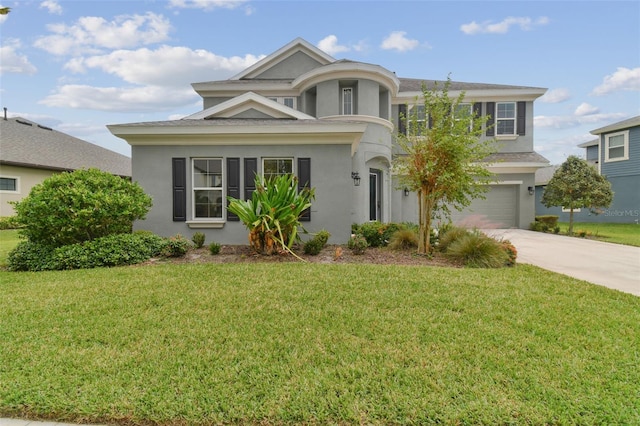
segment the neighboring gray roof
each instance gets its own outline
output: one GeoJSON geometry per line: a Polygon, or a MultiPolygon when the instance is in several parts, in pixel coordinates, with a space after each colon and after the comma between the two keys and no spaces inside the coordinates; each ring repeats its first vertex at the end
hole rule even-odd
{"type": "Polygon", "coordinates": [[[636,116],[631,118],[603,127],[593,130],[589,133],[595,135],[626,129],[631,127],[640,126],[640,116],[636,116]]]}
{"type": "Polygon", "coordinates": [[[582,148],[586,148],[591,146],[595,146],[599,145],[599,139],[596,139],[589,141],[579,144],[578,147],[582,148]]]}
{"type": "Polygon", "coordinates": [[[556,171],[560,166],[558,165],[551,166],[538,169],[535,173],[535,186],[542,185],[546,185],[551,179],[556,171]]]}
{"type": "Polygon", "coordinates": [[[115,175],[131,177],[131,159],[126,156],[25,119],[18,116],[4,120],[0,118],[0,163],[4,164],[53,170],[71,171],[79,169],[97,168],[115,175]]]}
{"type": "Polygon", "coordinates": [[[492,163],[498,163],[502,162],[507,163],[538,163],[546,165],[550,162],[547,159],[541,155],[535,152],[517,152],[513,153],[496,153],[491,155],[484,160],[492,163]]]}

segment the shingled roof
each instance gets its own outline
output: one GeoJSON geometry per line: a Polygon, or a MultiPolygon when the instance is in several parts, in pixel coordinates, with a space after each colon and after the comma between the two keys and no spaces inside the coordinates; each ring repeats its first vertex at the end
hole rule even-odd
{"type": "Polygon", "coordinates": [[[61,171],[71,171],[79,169],[97,168],[115,175],[129,177],[131,176],[131,159],[126,156],[25,119],[20,117],[14,117],[4,120],[0,119],[0,164],[19,166],[61,171]]]}

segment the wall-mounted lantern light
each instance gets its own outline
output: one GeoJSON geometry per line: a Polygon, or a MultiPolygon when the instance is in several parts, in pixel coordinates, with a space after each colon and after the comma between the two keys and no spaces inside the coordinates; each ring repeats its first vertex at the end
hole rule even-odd
{"type": "Polygon", "coordinates": [[[353,179],[355,187],[356,186],[360,186],[360,183],[361,179],[358,172],[352,172],[351,175],[352,180],[353,179]]]}
{"type": "Polygon", "coordinates": [[[405,187],[404,190],[404,196],[409,196],[410,191],[409,190],[409,189],[405,187]]]}
{"type": "Polygon", "coordinates": [[[529,195],[534,195],[535,192],[534,187],[530,186],[529,185],[528,190],[529,195]]]}

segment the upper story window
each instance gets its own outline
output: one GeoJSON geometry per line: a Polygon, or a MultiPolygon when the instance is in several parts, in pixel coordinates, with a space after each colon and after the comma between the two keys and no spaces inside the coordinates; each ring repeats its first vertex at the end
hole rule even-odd
{"type": "Polygon", "coordinates": [[[427,114],[424,105],[415,105],[410,108],[409,113],[407,119],[407,125],[406,127],[408,135],[419,136],[423,134],[423,130],[427,128],[427,114]]]}
{"type": "Polygon", "coordinates": [[[293,158],[263,158],[262,163],[263,161],[262,168],[264,181],[268,181],[274,178],[282,175],[293,174],[293,158]]]}
{"type": "Polygon", "coordinates": [[[296,108],[296,98],[294,97],[269,97],[268,99],[272,100],[279,103],[291,108],[296,108]]]}
{"type": "Polygon", "coordinates": [[[18,180],[17,178],[5,177],[0,177],[0,191],[3,192],[18,192],[18,180]]]}
{"type": "MultiPolygon", "coordinates": [[[[468,103],[461,103],[456,106],[456,107],[455,113],[456,121],[464,119],[467,119],[472,116],[473,112],[472,109],[472,105],[468,103]]],[[[470,125],[468,129],[470,132],[472,129],[472,124],[470,121],[470,125]]]]}
{"type": "Polygon", "coordinates": [[[496,104],[496,135],[516,135],[516,102],[500,102],[496,104]]]}
{"type": "Polygon", "coordinates": [[[609,162],[627,160],[629,159],[629,132],[627,131],[620,132],[609,134],[605,136],[605,162],[609,162]]]}
{"type": "Polygon", "coordinates": [[[342,88],[342,115],[353,115],[353,88],[342,88]]]}
{"type": "Polygon", "coordinates": [[[193,205],[194,219],[223,219],[223,161],[219,158],[199,158],[192,160],[193,200],[193,205]]]}

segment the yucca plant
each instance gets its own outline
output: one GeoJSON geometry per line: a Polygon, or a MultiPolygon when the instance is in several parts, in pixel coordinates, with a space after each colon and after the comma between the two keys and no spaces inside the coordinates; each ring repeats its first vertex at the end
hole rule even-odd
{"type": "Polygon", "coordinates": [[[306,187],[299,192],[297,188],[298,178],[292,175],[282,175],[264,182],[260,176],[255,177],[256,190],[252,193],[252,200],[241,200],[230,197],[228,210],[237,215],[249,231],[249,245],[258,253],[270,255],[284,251],[291,253],[293,244],[298,238],[298,228],[304,229],[300,222],[300,217],[304,210],[310,207],[315,195],[315,189],[306,187]]]}

